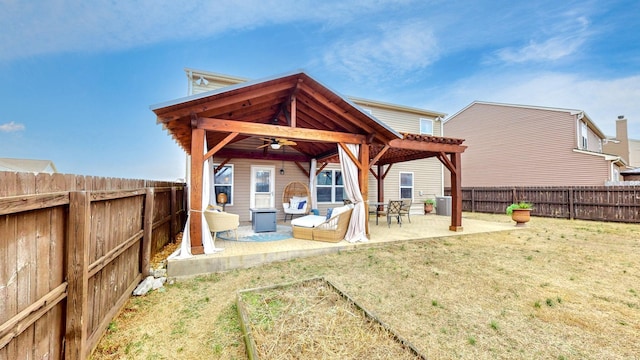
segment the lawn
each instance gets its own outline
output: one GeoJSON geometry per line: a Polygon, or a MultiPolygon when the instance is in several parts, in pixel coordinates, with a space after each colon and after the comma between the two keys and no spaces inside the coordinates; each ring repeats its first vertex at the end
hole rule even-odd
{"type": "MultiPolygon", "coordinates": [[[[533,218],[526,229],[420,240],[356,248],[351,251],[266,265],[254,268],[213,274],[179,282],[143,297],[130,299],[98,345],[91,359],[131,358],[136,359],[246,359],[246,354],[235,305],[236,291],[323,276],[373,313],[430,359],[639,359],[640,350],[640,225],[533,218]]],[[[510,221],[505,215],[470,214],[465,212],[465,217],[501,222],[510,221]]]]}

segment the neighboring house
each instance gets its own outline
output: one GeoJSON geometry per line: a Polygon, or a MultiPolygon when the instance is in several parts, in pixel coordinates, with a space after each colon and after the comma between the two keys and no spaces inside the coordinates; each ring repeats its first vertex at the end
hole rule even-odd
{"type": "Polygon", "coordinates": [[[620,171],[625,169],[625,162],[621,156],[603,153],[603,141],[607,138],[583,110],[579,110],[484,102],[475,101],[444,121],[444,134],[448,137],[464,139],[468,147],[462,157],[462,187],[526,186],[602,186],[608,181],[620,181],[620,171]]]}
{"type": "Polygon", "coordinates": [[[636,168],[640,167],[640,140],[628,139],[628,128],[627,119],[621,114],[616,121],[616,137],[608,137],[605,141],[603,147],[603,151],[607,153],[618,155],[627,163],[630,168],[636,168]]]}
{"type": "Polygon", "coordinates": [[[4,158],[0,158],[0,171],[22,172],[41,173],[57,173],[57,170],[54,164],[51,160],[42,160],[24,159],[4,158]]]}
{"type": "MultiPolygon", "coordinates": [[[[421,213],[423,208],[422,201],[428,198],[432,199],[443,194],[443,167],[438,159],[434,157],[395,164],[389,169],[386,165],[382,172],[386,174],[383,192],[385,201],[403,198],[413,199],[412,213],[421,213]]],[[[349,97],[348,99],[368,113],[383,122],[397,132],[442,136],[442,120],[446,114],[432,111],[365,99],[349,97]]],[[[234,159],[223,164],[222,171],[216,174],[214,186],[219,188],[224,186],[229,188],[224,192],[230,192],[228,208],[241,215],[241,220],[248,220],[248,204],[239,203],[238,193],[249,187],[250,167],[257,162],[246,159],[234,159]]],[[[328,208],[342,204],[343,196],[343,187],[339,164],[329,164],[321,170],[317,177],[317,188],[318,208],[323,215],[328,208]]],[[[191,69],[185,69],[188,81],[188,96],[249,81],[249,79],[191,69]]],[[[280,199],[282,188],[290,181],[308,182],[308,178],[292,163],[263,161],[267,164],[276,164],[282,180],[275,180],[281,186],[276,191],[276,199],[280,199]]],[[[374,202],[378,197],[376,180],[374,176],[369,176],[369,199],[374,202]]],[[[295,152],[295,147],[284,146],[280,151],[295,152]]],[[[218,165],[226,160],[215,156],[214,163],[218,165]]],[[[374,166],[373,170],[377,173],[378,168],[374,166]]]]}

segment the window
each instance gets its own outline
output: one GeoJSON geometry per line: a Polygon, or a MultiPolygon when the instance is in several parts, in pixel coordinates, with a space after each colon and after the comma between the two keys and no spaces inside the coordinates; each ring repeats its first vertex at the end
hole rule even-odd
{"type": "Polygon", "coordinates": [[[399,177],[400,175],[400,199],[413,199],[413,172],[400,172],[399,177]]]}
{"type": "Polygon", "coordinates": [[[324,170],[317,175],[317,187],[316,192],[318,203],[325,203],[342,202],[344,197],[344,185],[341,170],[324,170]]]}
{"type": "Polygon", "coordinates": [[[580,148],[585,150],[588,149],[588,128],[586,123],[585,122],[581,122],[580,142],[580,148]]]}
{"type": "Polygon", "coordinates": [[[423,135],[433,135],[433,120],[425,118],[420,118],[420,134],[423,135]]]}
{"type": "MultiPolygon", "coordinates": [[[[213,198],[214,203],[219,193],[225,193],[227,196],[227,205],[233,205],[233,193],[234,171],[233,165],[225,165],[213,176],[214,182],[214,186],[215,194],[213,198]]],[[[213,170],[217,169],[220,164],[213,164],[213,170]]]]}

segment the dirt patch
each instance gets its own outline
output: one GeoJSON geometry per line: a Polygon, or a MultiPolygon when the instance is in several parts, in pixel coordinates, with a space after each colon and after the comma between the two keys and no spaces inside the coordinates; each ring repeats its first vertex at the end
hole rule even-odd
{"type": "MultiPolygon", "coordinates": [[[[179,282],[141,298],[131,298],[119,316],[112,322],[93,355],[93,359],[243,359],[247,357],[235,303],[237,290],[291,282],[314,277],[324,277],[349,294],[360,304],[369,309],[428,358],[441,359],[610,359],[614,358],[633,359],[640,353],[640,248],[639,225],[533,218],[526,229],[384,244],[379,246],[358,248],[352,251],[270,264],[254,268],[218,273],[179,282]]],[[[508,216],[465,213],[463,217],[510,223],[508,216]]],[[[337,318],[333,313],[327,320],[337,318]]]]}

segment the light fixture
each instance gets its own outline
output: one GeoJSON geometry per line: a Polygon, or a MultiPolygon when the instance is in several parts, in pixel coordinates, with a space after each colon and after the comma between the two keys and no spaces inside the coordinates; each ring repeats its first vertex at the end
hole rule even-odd
{"type": "Polygon", "coordinates": [[[272,142],[270,145],[271,148],[275,150],[277,150],[281,148],[281,144],[277,142],[272,142]]]}
{"type": "Polygon", "coordinates": [[[198,85],[208,85],[209,82],[202,76],[200,76],[200,78],[194,82],[198,85]]]}

